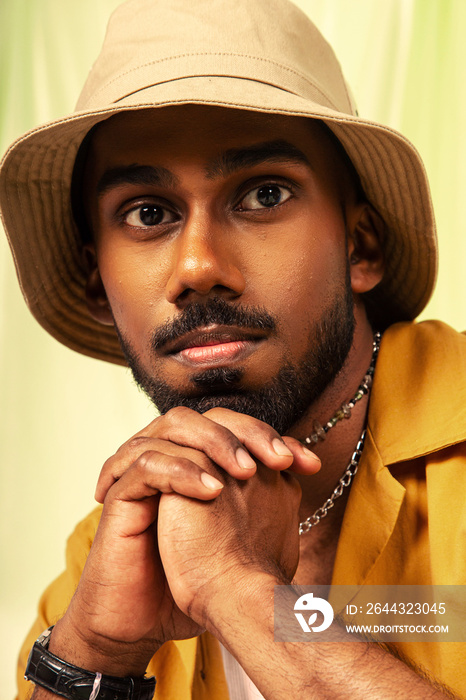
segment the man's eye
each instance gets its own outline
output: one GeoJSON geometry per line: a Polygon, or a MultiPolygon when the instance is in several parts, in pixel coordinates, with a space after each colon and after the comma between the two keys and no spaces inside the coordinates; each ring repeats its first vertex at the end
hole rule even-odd
{"type": "Polygon", "coordinates": [[[175,219],[175,215],[171,211],[164,207],[156,204],[147,204],[145,205],[136,207],[130,211],[125,215],[125,223],[130,226],[139,227],[151,227],[163,224],[171,223],[175,219]]]}
{"type": "Polygon", "coordinates": [[[255,210],[265,208],[272,208],[287,201],[292,195],[291,191],[286,187],[275,184],[266,184],[252,190],[240,201],[240,210],[255,210]]]}

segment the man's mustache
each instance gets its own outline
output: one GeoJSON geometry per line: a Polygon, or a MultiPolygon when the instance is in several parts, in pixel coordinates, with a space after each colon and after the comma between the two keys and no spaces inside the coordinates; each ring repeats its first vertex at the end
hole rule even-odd
{"type": "Polygon", "coordinates": [[[232,326],[248,329],[274,331],[278,323],[271,314],[261,307],[246,307],[226,302],[221,298],[214,297],[208,299],[205,303],[193,302],[186,306],[178,317],[165,323],[154,331],[151,344],[154,351],[160,350],[166,343],[174,341],[187,333],[194,331],[200,328],[214,324],[232,326]]]}

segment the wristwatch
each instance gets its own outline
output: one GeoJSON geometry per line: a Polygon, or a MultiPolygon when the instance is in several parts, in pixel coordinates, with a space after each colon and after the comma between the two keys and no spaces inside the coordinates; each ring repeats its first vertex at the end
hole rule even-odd
{"type": "Polygon", "coordinates": [[[25,673],[25,678],[54,693],[70,700],[152,700],[156,683],[155,677],[141,678],[108,676],[88,671],[75,666],[57,657],[48,650],[52,626],[41,635],[34,644],[29,656],[25,673]]]}

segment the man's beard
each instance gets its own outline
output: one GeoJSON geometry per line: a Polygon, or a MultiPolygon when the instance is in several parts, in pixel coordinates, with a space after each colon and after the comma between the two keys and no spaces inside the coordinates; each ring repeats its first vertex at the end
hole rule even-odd
{"type": "MultiPolygon", "coordinates": [[[[142,366],[131,345],[117,329],[122,349],[137,385],[144,391],[162,414],[177,406],[186,406],[202,414],[213,407],[223,407],[252,416],[269,424],[280,434],[285,434],[304,414],[308,408],[334,380],[343,366],[352,345],[355,325],[352,292],[348,272],[346,281],[340,292],[308,333],[307,348],[303,359],[298,365],[287,361],[269,382],[257,390],[242,388],[240,382],[245,368],[219,367],[200,372],[191,380],[197,395],[188,396],[156,377],[150,376],[142,366]]],[[[213,324],[236,326],[240,328],[276,330],[278,322],[262,308],[238,306],[215,296],[203,304],[196,302],[187,305],[180,316],[158,328],[153,334],[151,346],[154,352],[165,343],[175,339],[188,332],[213,324]]]]}

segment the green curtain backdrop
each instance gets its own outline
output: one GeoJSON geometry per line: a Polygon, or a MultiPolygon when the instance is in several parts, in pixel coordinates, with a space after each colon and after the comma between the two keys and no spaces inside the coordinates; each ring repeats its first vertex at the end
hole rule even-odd
{"type": "MultiPolygon", "coordinates": [[[[119,445],[151,419],[155,412],[132,384],[128,372],[79,355],[57,344],[31,318],[19,291],[8,245],[0,236],[0,510],[1,536],[0,627],[3,632],[0,653],[3,663],[0,700],[10,700],[14,695],[14,666],[18,646],[34,616],[39,593],[63,565],[64,541],[76,522],[93,507],[93,488],[102,463],[119,445]]],[[[399,129],[413,141],[423,156],[431,183],[439,231],[441,263],[437,291],[423,317],[440,317],[460,330],[466,327],[466,316],[463,266],[466,259],[463,194],[466,189],[466,98],[464,88],[466,57],[466,2],[462,0],[300,0],[298,4],[310,15],[335,48],[354,93],[361,114],[399,129]]],[[[72,110],[80,88],[103,37],[107,18],[119,0],[0,0],[0,148],[2,153],[13,139],[29,128],[72,110]]]]}

